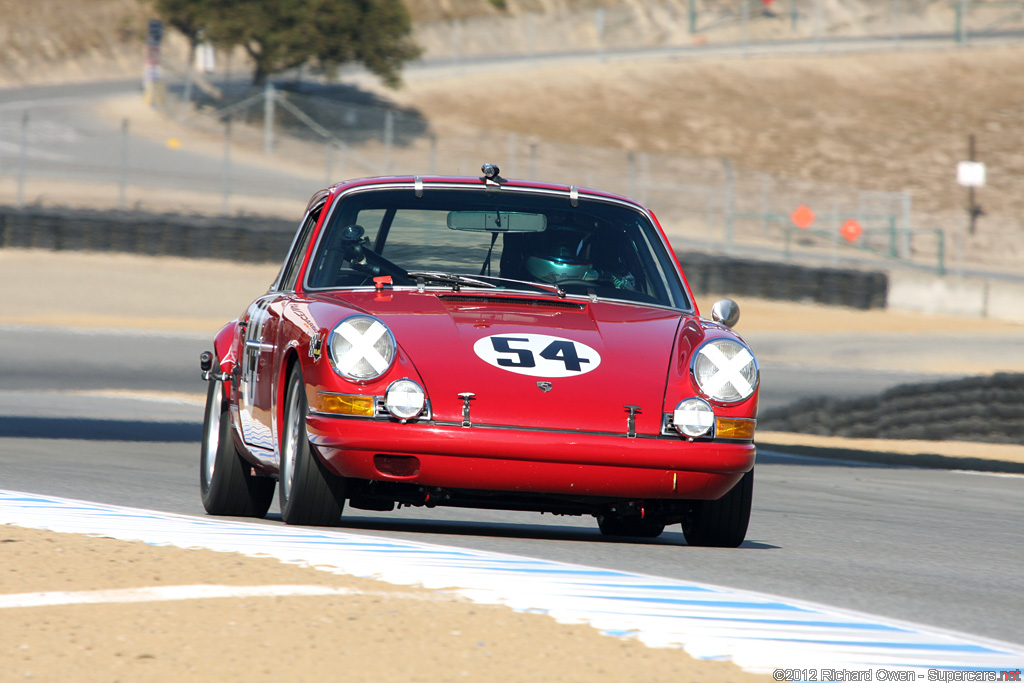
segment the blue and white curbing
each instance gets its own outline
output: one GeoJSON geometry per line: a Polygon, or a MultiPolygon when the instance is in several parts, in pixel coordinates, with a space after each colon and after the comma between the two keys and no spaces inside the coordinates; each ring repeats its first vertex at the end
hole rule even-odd
{"type": "Polygon", "coordinates": [[[480,603],[505,605],[517,610],[546,613],[562,623],[587,624],[614,636],[634,637],[651,647],[680,647],[695,658],[727,659],[752,672],[771,672],[778,669],[824,669],[877,672],[870,680],[886,680],[880,676],[905,672],[923,680],[935,680],[929,670],[1012,670],[1024,667],[1024,646],[753,592],[545,560],[335,531],[227,521],[206,517],[194,517],[0,490],[0,523],[188,548],[199,548],[266,557],[336,573],[375,578],[391,583],[451,591],[480,603]]]}

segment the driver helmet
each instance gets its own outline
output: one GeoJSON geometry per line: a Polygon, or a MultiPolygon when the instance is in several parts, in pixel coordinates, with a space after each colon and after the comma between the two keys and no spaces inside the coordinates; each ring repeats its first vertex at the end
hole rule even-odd
{"type": "Polygon", "coordinates": [[[587,279],[588,272],[592,275],[592,264],[588,256],[587,234],[574,228],[555,226],[549,226],[543,234],[543,242],[536,252],[526,258],[525,265],[528,272],[540,281],[556,284],[560,282],[587,279]]]}

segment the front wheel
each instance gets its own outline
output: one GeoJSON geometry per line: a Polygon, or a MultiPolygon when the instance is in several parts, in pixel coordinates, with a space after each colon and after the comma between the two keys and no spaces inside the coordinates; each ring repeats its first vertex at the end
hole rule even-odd
{"type": "Polygon", "coordinates": [[[297,363],[291,371],[286,390],[280,453],[279,502],[283,520],[288,524],[320,526],[335,526],[339,524],[345,501],[344,480],[328,471],[312,452],[306,429],[306,417],[309,411],[301,370],[297,363]]]}
{"type": "Polygon", "coordinates": [[[201,447],[200,478],[202,500],[205,510],[212,515],[239,516],[261,518],[265,516],[273,500],[275,484],[273,479],[253,475],[251,467],[236,450],[233,439],[229,410],[223,396],[223,382],[216,380],[209,382],[208,392],[201,447]]]}
{"type": "Polygon", "coordinates": [[[697,501],[681,525],[688,545],[718,547],[737,547],[743,542],[748,526],[751,509],[754,474],[752,470],[743,475],[740,481],[724,496],[717,500],[697,501]]]}

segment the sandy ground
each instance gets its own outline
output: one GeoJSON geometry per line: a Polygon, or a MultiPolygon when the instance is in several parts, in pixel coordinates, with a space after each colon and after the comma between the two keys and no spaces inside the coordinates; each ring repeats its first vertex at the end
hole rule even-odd
{"type": "Polygon", "coordinates": [[[347,589],[348,594],[334,596],[217,598],[126,604],[93,604],[0,608],[0,679],[48,681],[304,681],[346,680],[382,683],[405,681],[636,681],[768,681],[770,677],[749,675],[729,663],[696,661],[680,650],[653,649],[631,640],[606,636],[589,627],[560,625],[549,617],[471,603],[458,597],[282,564],[278,561],[193,549],[183,549],[1,526],[0,599],[29,592],[83,591],[210,584],[237,586],[329,586],[347,589]]]}

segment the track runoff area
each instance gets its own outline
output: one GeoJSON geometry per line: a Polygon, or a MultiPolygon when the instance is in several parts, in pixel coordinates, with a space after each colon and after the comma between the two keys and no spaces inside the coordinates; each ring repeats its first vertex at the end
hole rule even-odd
{"type": "MultiPolygon", "coordinates": [[[[474,601],[547,614],[562,623],[585,623],[609,635],[636,638],[650,647],[680,647],[697,659],[728,659],[750,672],[771,674],[776,680],[955,681],[1019,681],[1024,660],[1024,646],[764,594],[639,574],[475,550],[324,530],[239,522],[166,513],[0,490],[0,524],[166,545],[263,556],[331,572],[450,591],[474,601]]],[[[208,585],[110,591],[0,595],[0,608],[61,604],[154,601],[323,591],[323,586],[247,587],[208,585]]]]}

